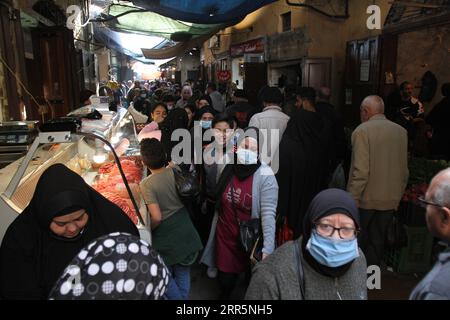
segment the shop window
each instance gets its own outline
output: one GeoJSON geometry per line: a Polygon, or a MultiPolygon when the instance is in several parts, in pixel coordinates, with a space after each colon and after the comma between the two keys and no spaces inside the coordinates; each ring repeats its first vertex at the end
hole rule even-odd
{"type": "Polygon", "coordinates": [[[286,32],[291,30],[291,12],[288,12],[281,15],[282,28],[282,32],[286,32]]]}
{"type": "Polygon", "coordinates": [[[227,59],[223,59],[221,60],[220,61],[220,70],[223,71],[228,70],[228,64],[227,59]]]}

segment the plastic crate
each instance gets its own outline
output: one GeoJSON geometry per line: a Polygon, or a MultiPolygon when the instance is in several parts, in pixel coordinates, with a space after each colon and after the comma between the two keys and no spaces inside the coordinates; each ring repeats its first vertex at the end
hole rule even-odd
{"type": "Polygon", "coordinates": [[[433,238],[429,231],[426,227],[414,227],[406,226],[408,237],[408,245],[401,249],[387,250],[385,257],[385,261],[388,266],[392,267],[394,272],[401,273],[421,273],[428,272],[431,267],[431,255],[433,242],[433,238]]]}

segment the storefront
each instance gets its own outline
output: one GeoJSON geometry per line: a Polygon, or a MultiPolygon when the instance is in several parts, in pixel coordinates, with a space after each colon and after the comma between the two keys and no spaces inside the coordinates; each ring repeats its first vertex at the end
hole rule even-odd
{"type": "Polygon", "coordinates": [[[281,88],[288,86],[300,86],[302,83],[302,69],[303,57],[307,56],[307,46],[305,36],[303,29],[298,29],[292,31],[275,34],[269,37],[268,38],[268,54],[267,58],[268,64],[268,68],[269,84],[272,86],[277,86],[281,88]]]}
{"type": "Polygon", "coordinates": [[[256,99],[258,91],[264,86],[267,85],[267,67],[265,61],[266,38],[258,38],[249,41],[233,45],[230,48],[232,82],[236,84],[237,88],[246,90],[251,103],[255,104],[257,103],[256,99]]]}
{"type": "Polygon", "coordinates": [[[268,38],[268,45],[267,53],[269,85],[278,87],[282,89],[289,87],[294,88],[304,86],[314,87],[316,90],[323,86],[331,87],[332,58],[328,57],[310,57],[308,50],[311,42],[304,28],[298,28],[291,31],[275,34],[268,38]]]}

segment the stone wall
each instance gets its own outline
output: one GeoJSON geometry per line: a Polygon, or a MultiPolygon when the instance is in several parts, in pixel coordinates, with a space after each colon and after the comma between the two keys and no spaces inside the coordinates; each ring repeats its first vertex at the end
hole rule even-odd
{"type": "Polygon", "coordinates": [[[441,90],[441,85],[446,82],[450,82],[450,25],[440,27],[430,28],[399,35],[398,50],[397,73],[398,84],[404,81],[410,81],[416,86],[415,95],[418,96],[420,92],[421,80],[424,73],[429,70],[435,75],[438,81],[438,87],[434,98],[431,102],[423,103],[427,112],[438,102],[442,99],[441,90]]]}

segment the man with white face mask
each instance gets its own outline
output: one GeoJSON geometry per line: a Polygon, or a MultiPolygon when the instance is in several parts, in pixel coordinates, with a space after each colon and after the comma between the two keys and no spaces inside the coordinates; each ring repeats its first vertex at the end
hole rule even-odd
{"type": "Polygon", "coordinates": [[[174,96],[170,95],[165,95],[162,100],[162,102],[166,104],[167,107],[169,112],[174,109],[176,102],[174,96]]]}

